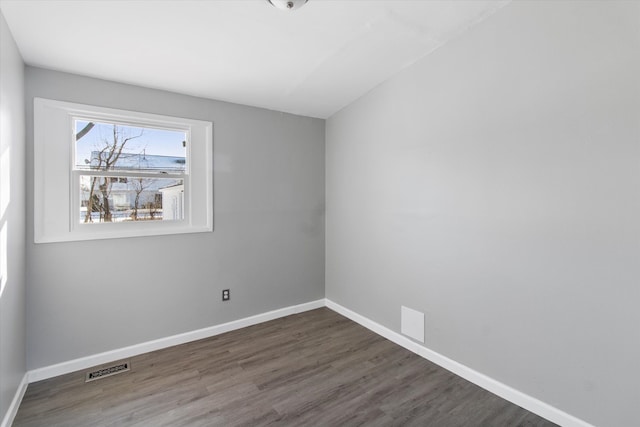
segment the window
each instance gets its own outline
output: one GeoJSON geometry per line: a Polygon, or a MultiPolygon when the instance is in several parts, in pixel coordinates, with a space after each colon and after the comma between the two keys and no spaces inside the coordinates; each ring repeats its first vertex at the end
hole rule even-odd
{"type": "Polygon", "coordinates": [[[184,206],[181,206],[180,215],[172,214],[163,203],[163,189],[172,188],[183,192],[188,169],[187,156],[187,132],[180,130],[151,128],[99,122],[91,119],[76,118],[74,122],[75,134],[74,161],[72,183],[72,194],[79,194],[79,200],[74,201],[73,215],[79,214],[74,222],[88,224],[110,222],[168,220],[184,220],[184,206]]]}
{"type": "Polygon", "coordinates": [[[34,235],[36,243],[212,231],[212,123],[208,122],[83,105],[37,98],[34,103],[34,148],[35,168],[34,235]]]}

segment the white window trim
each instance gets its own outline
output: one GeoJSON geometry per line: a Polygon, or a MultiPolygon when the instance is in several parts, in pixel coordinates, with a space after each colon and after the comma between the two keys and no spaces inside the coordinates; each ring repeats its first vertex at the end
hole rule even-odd
{"type": "MultiPolygon", "coordinates": [[[[212,122],[180,118],[72,103],[40,98],[34,98],[34,243],[43,243],[145,236],[205,232],[211,232],[213,228],[213,126],[212,122]],[[78,118],[115,123],[185,131],[189,139],[187,154],[188,169],[185,174],[185,220],[79,224],[79,196],[76,192],[73,180],[78,176],[78,171],[74,171],[75,139],[74,121],[78,118]]],[[[123,176],[130,173],[114,173],[123,176]]],[[[106,175],[114,174],[108,171],[106,175]]]]}

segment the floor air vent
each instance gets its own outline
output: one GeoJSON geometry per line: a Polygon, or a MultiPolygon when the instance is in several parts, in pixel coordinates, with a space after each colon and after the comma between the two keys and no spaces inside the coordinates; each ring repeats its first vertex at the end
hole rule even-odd
{"type": "Polygon", "coordinates": [[[88,372],[86,374],[85,382],[88,382],[103,378],[114,375],[120,373],[125,372],[130,370],[130,364],[127,360],[127,362],[120,363],[115,365],[99,369],[94,371],[88,372]]]}

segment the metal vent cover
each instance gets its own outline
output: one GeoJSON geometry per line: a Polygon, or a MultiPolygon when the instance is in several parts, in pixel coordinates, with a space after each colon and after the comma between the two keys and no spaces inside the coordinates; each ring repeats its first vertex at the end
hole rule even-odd
{"type": "Polygon", "coordinates": [[[125,372],[130,370],[130,361],[126,361],[114,365],[98,369],[99,370],[91,371],[86,373],[85,382],[88,382],[103,378],[125,372]]]}

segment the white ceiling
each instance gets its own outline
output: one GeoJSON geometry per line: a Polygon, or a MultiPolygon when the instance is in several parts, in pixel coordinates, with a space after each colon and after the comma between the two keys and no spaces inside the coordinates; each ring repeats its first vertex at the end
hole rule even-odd
{"type": "Polygon", "coordinates": [[[315,117],[327,118],[393,75],[492,14],[510,0],[411,0],[311,0],[301,9],[291,12],[275,9],[264,0],[134,1],[116,1],[0,0],[0,8],[27,64],[111,80],[315,117]]]}

